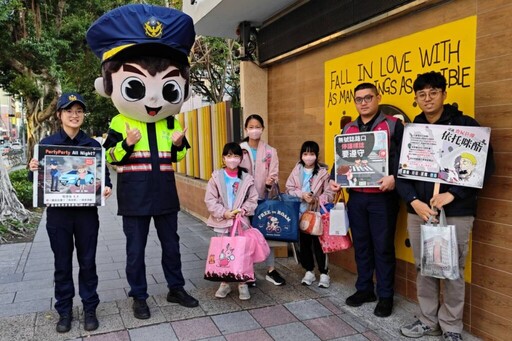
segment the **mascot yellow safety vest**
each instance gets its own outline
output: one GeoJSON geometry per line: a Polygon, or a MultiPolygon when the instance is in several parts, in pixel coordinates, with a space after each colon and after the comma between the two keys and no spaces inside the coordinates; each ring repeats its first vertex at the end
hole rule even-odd
{"type": "Polygon", "coordinates": [[[172,116],[154,123],[147,123],[135,120],[120,114],[112,119],[105,145],[107,162],[116,166],[118,177],[117,195],[118,199],[118,214],[132,216],[165,214],[179,210],[179,202],[176,190],[174,172],[171,162],[177,162],[184,158],[189,147],[188,142],[184,139],[181,147],[177,147],[172,144],[172,134],[176,131],[182,131],[178,121],[172,116]],[[134,146],[127,146],[126,141],[126,133],[127,123],[130,129],[138,128],[142,137],[134,146]]]}

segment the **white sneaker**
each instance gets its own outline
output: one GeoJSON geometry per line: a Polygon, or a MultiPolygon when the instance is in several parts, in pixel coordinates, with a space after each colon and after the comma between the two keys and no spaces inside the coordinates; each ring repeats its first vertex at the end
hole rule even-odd
{"type": "Polygon", "coordinates": [[[318,287],[327,288],[330,286],[330,276],[327,274],[321,274],[320,277],[318,285],[318,287]]]}
{"type": "Polygon", "coordinates": [[[215,294],[215,297],[220,298],[224,298],[231,292],[231,288],[229,284],[227,283],[222,282],[219,287],[215,294]]]}
{"type": "Polygon", "coordinates": [[[309,286],[316,280],[316,277],[314,273],[310,271],[307,271],[301,282],[301,283],[306,285],[309,286]]]}
{"type": "Polygon", "coordinates": [[[245,284],[239,284],[238,288],[239,294],[239,299],[242,300],[249,300],[251,297],[249,290],[248,285],[244,283],[245,284]]]}

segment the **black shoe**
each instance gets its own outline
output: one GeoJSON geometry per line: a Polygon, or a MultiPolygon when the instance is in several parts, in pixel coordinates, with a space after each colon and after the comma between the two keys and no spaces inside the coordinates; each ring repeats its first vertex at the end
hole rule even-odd
{"type": "Polygon", "coordinates": [[[284,278],[275,270],[274,270],[270,272],[267,272],[266,276],[266,280],[272,283],[277,286],[278,286],[286,284],[286,282],[284,278]]]}
{"type": "Polygon", "coordinates": [[[97,329],[98,329],[99,325],[98,319],[97,319],[95,311],[86,311],[84,314],[84,330],[89,331],[93,331],[97,329]]]}
{"type": "Polygon", "coordinates": [[[198,300],[197,300],[186,292],[183,288],[180,288],[176,289],[170,289],[168,294],[167,297],[167,301],[173,303],[177,303],[185,307],[197,307],[199,304],[198,300]]]}
{"type": "Polygon", "coordinates": [[[393,307],[393,299],[392,297],[390,298],[381,298],[377,304],[374,310],[374,315],[378,316],[379,317],[387,317],[391,315],[393,307]]]}
{"type": "Polygon", "coordinates": [[[254,287],[258,286],[256,284],[256,279],[253,281],[248,281],[244,283],[246,283],[248,287],[254,287]]]}
{"type": "Polygon", "coordinates": [[[67,313],[60,314],[59,320],[56,325],[56,331],[59,333],[65,333],[70,331],[72,319],[73,317],[71,312],[67,313]]]}
{"type": "Polygon", "coordinates": [[[133,301],[132,310],[133,308],[134,317],[138,319],[149,319],[151,316],[150,311],[145,299],[134,299],[133,301]]]}
{"type": "Polygon", "coordinates": [[[377,299],[374,293],[373,292],[357,291],[356,293],[350,296],[346,299],[346,304],[353,307],[358,307],[362,305],[364,303],[373,302],[377,299]]]}

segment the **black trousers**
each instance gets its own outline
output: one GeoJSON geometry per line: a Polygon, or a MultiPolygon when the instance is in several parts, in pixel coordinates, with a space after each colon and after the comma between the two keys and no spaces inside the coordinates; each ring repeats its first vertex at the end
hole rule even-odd
{"type": "Polygon", "coordinates": [[[175,289],[182,288],[185,284],[181,269],[181,259],[179,241],[179,237],[177,233],[177,212],[167,214],[154,216],[123,216],[123,229],[127,239],[126,249],[127,255],[126,273],[128,282],[131,289],[128,296],[138,299],[148,299],[147,288],[145,257],[145,251],[151,218],[153,218],[162,250],[162,256],[161,263],[167,283],[169,289],[175,289]]]}
{"type": "Polygon", "coordinates": [[[374,291],[373,275],[376,274],[376,290],[379,298],[389,298],[394,296],[394,283],[396,263],[394,242],[397,217],[399,206],[398,197],[395,192],[373,193],[364,193],[351,191],[347,206],[352,236],[358,275],[355,288],[359,291],[374,291]]]}
{"type": "Polygon", "coordinates": [[[319,237],[307,234],[300,232],[300,256],[301,264],[306,271],[313,271],[315,267],[314,259],[315,259],[320,273],[324,274],[328,274],[328,267],[326,261],[326,255],[323,253],[319,239],[319,237]]]}
{"type": "Polygon", "coordinates": [[[73,300],[75,293],[72,270],[72,259],[75,246],[79,267],[78,281],[79,285],[79,292],[85,312],[95,310],[99,303],[99,298],[97,292],[98,279],[95,260],[99,227],[97,207],[83,208],[75,207],[57,208],[49,207],[47,211],[47,230],[52,250],[54,254],[55,306],[56,311],[60,314],[68,313],[72,310],[73,300]]]}

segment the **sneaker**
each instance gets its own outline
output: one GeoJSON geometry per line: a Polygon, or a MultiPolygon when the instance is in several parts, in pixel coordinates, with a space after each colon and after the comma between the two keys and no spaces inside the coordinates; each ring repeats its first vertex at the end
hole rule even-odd
{"type": "Polygon", "coordinates": [[[86,311],[84,314],[84,330],[89,331],[93,331],[99,328],[99,323],[95,311],[86,311]]]}
{"type": "Polygon", "coordinates": [[[274,269],[266,274],[266,280],[272,283],[277,286],[283,285],[287,283],[286,282],[284,278],[274,269]]]}
{"type": "Polygon", "coordinates": [[[346,304],[352,307],[358,307],[365,303],[372,302],[376,301],[377,298],[373,292],[361,291],[357,291],[356,293],[350,296],[346,299],[346,304]]]}
{"type": "Polygon", "coordinates": [[[316,277],[314,273],[310,271],[307,271],[305,274],[305,275],[301,281],[302,284],[309,286],[316,280],[316,277]]]}
{"type": "Polygon", "coordinates": [[[460,333],[452,332],[445,332],[443,335],[443,340],[446,341],[462,341],[463,339],[461,334],[460,333]]]}
{"type": "Polygon", "coordinates": [[[136,299],[134,298],[132,307],[133,313],[135,318],[140,319],[149,319],[151,315],[150,310],[147,304],[145,299],[136,299]]]}
{"type": "Polygon", "coordinates": [[[414,338],[418,338],[427,335],[433,336],[437,336],[441,335],[441,331],[439,327],[431,327],[418,320],[414,322],[414,323],[401,327],[400,332],[405,336],[414,338]]]}
{"type": "Polygon", "coordinates": [[[71,328],[71,324],[73,316],[72,317],[72,312],[68,312],[70,313],[64,313],[59,315],[59,320],[56,325],[56,331],[59,333],[64,333],[69,332],[71,328]]]}
{"type": "Polygon", "coordinates": [[[328,288],[330,285],[330,276],[327,274],[320,274],[320,278],[319,280],[318,287],[324,288],[328,288]]]}
{"type": "Polygon", "coordinates": [[[224,298],[231,292],[231,288],[229,284],[227,283],[222,282],[219,287],[215,294],[215,297],[220,298],[224,298]]]}
{"type": "Polygon", "coordinates": [[[239,284],[238,288],[239,294],[239,299],[242,300],[248,300],[251,298],[249,290],[248,285],[244,283],[245,284],[239,284]]]}
{"type": "Polygon", "coordinates": [[[256,279],[254,281],[250,281],[244,282],[250,287],[254,287],[258,286],[256,284],[256,279]]]}

